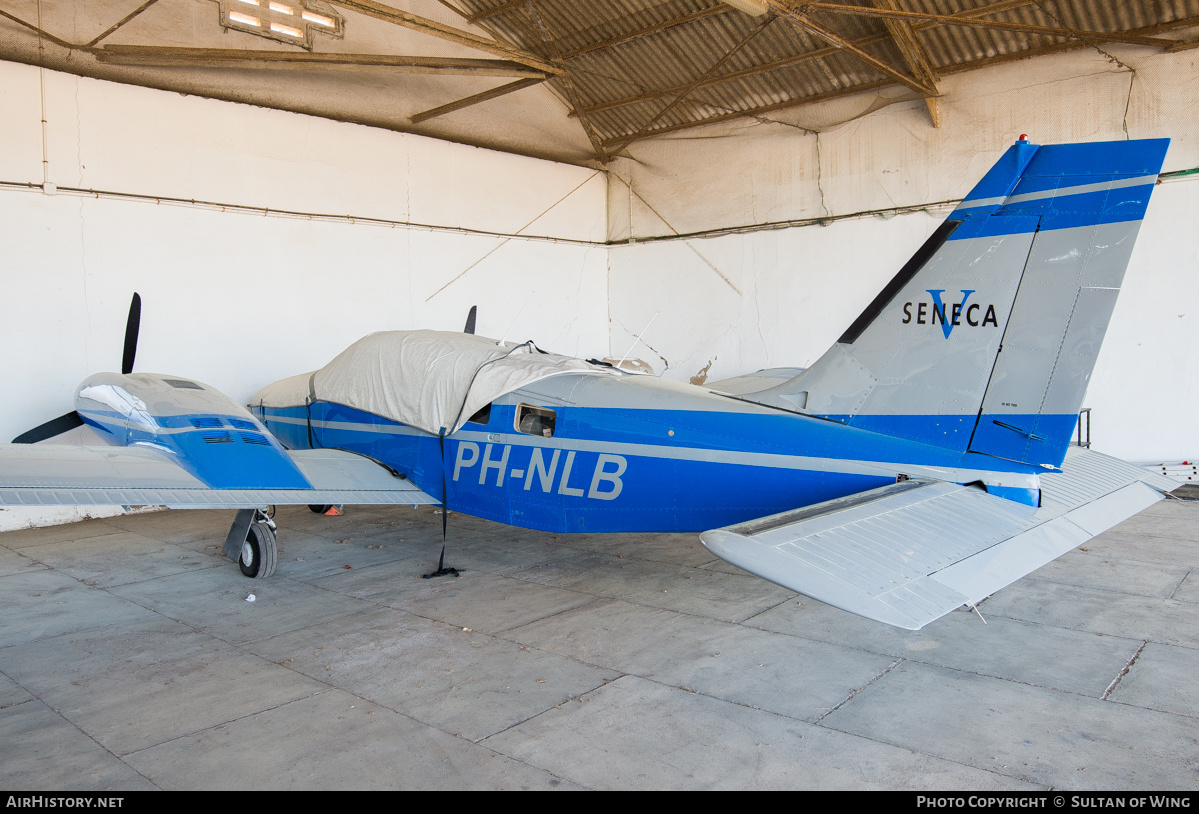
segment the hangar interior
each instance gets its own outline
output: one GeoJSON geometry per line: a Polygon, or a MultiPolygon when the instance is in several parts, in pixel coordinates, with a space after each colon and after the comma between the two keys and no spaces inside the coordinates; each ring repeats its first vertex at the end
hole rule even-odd
{"type": "MultiPolygon", "coordinates": [[[[665,378],[697,384],[774,366],[807,366],[824,352],[1003,151],[1023,134],[1040,144],[1166,137],[1172,139],[1087,396],[1095,448],[1138,463],[1181,462],[1199,453],[1194,325],[1199,317],[1199,48],[1199,4],[1189,0],[1124,3],[1113,0],[874,0],[846,5],[769,0],[623,0],[595,5],[549,0],[336,0],[105,0],[97,3],[3,0],[0,11],[0,204],[6,289],[0,308],[8,384],[0,431],[10,438],[68,409],[75,386],[91,372],[116,368],[130,293],[145,298],[137,367],[205,381],[243,403],[265,383],[319,367],[367,332],[410,328],[459,330],[471,305],[479,305],[478,330],[582,357],[638,356],[665,378]]],[[[964,775],[920,763],[937,749],[903,745],[921,756],[915,780],[894,767],[877,785],[1006,785],[1023,789],[1063,783],[1060,766],[1007,772],[964,759],[964,775]]],[[[967,649],[931,668],[881,658],[929,639],[870,643],[871,666],[834,682],[856,696],[860,676],[888,674],[919,695],[920,670],[975,682],[967,649]]],[[[1193,660],[1193,634],[1117,630],[1131,645],[1087,657],[1122,664],[1179,650],[1193,660]]],[[[1193,746],[1179,733],[1197,712],[1190,695],[1168,722],[1175,752],[1149,783],[1195,786],[1193,746]]],[[[505,753],[521,771],[473,776],[480,785],[541,784],[521,773],[529,766],[586,787],[608,782],[540,762],[534,740],[505,753]]],[[[90,509],[4,509],[0,531],[121,513],[90,509]]],[[[1108,701],[1116,684],[1087,688],[993,669],[987,678],[1041,691],[1108,701]]],[[[1194,547],[1193,514],[1161,509],[1186,559],[1194,547]]],[[[153,540],[202,549],[215,532],[174,528],[153,540]]],[[[1189,569],[1160,597],[1176,621],[1193,619],[1194,600],[1174,601],[1189,569]]],[[[755,610],[726,608],[698,625],[740,624],[770,603],[755,595],[755,610]]],[[[1035,614],[1012,612],[1011,641],[1028,641],[1035,614]]],[[[1072,620],[1038,641],[1048,651],[1086,625],[1072,620]]],[[[13,551],[58,546],[60,538],[7,537],[13,551]]],[[[700,782],[685,771],[639,780],[649,787],[700,782]]],[[[515,722],[501,715],[468,738],[480,742],[515,722]]],[[[1145,556],[1164,586],[1174,575],[1155,552],[1145,556]]],[[[133,775],[100,773],[94,783],[129,783],[133,775]]],[[[636,697],[652,706],[665,685],[654,684],[636,697]]],[[[851,772],[828,781],[838,787],[867,782],[851,772]]],[[[861,633],[831,623],[823,639],[861,633]]],[[[192,774],[176,781],[184,786],[221,783],[192,774]]],[[[432,515],[423,515],[428,541],[441,534],[432,515]]],[[[138,735],[124,746],[143,750],[154,740],[138,735]]],[[[1137,784],[1115,770],[1102,783],[1137,784]]],[[[571,556],[599,556],[591,541],[571,556]]],[[[495,533],[464,519],[480,538],[495,533]]]]}

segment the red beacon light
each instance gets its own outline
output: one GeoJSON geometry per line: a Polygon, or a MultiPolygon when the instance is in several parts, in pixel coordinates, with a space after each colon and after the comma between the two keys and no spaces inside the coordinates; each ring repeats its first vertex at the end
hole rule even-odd
{"type": "Polygon", "coordinates": [[[1017,139],[1021,142],[1026,142],[1027,140],[1027,134],[1020,134],[1019,139],[1017,139]]]}

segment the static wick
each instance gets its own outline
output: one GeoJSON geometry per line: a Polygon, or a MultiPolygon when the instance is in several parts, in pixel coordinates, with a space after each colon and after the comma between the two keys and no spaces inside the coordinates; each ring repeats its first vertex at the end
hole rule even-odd
{"type": "Polygon", "coordinates": [[[982,616],[977,607],[975,603],[971,603],[970,608],[979,616],[980,620],[982,620],[984,625],[988,624],[982,616]]]}
{"type": "Polygon", "coordinates": [[[651,319],[638,335],[635,338],[633,343],[625,354],[616,365],[618,369],[634,350],[641,338],[648,330],[660,312],[655,312],[654,316],[651,319]]]}
{"type": "Polygon", "coordinates": [[[510,326],[504,334],[502,339],[496,343],[500,346],[504,345],[507,337],[512,330],[531,298],[535,294],[535,290],[531,290],[522,306],[518,311],[510,326]]]}

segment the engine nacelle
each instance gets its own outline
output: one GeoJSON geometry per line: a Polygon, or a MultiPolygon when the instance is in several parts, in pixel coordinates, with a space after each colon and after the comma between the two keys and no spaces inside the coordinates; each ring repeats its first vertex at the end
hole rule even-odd
{"type": "Polygon", "coordinates": [[[146,373],[98,373],[87,378],[77,389],[75,400],[76,413],[108,443],[117,446],[147,446],[155,449],[209,486],[222,489],[253,488],[307,489],[312,488],[280,444],[250,412],[213,387],[190,379],[146,373]]]}

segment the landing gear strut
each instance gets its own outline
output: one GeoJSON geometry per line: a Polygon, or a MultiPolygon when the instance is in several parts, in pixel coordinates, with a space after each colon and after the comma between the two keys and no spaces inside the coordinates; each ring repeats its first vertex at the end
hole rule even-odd
{"type": "Polygon", "coordinates": [[[224,545],[224,553],[231,559],[237,560],[242,573],[249,578],[263,579],[273,574],[277,564],[276,526],[272,519],[262,509],[245,509],[238,511],[224,545]]]}

